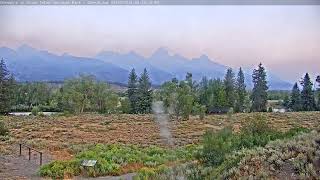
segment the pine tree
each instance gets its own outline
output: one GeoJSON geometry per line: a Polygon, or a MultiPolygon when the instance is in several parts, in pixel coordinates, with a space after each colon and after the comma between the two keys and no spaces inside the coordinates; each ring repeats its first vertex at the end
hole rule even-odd
{"type": "Polygon", "coordinates": [[[14,79],[12,75],[11,76],[8,70],[3,59],[1,59],[0,64],[0,114],[4,114],[9,112],[10,111],[12,99],[11,100],[12,94],[12,88],[14,81],[14,79]]]}
{"type": "Polygon", "coordinates": [[[192,77],[192,73],[187,72],[186,77],[185,79],[190,88],[193,89],[193,85],[194,85],[192,77]]]}
{"type": "Polygon", "coordinates": [[[247,95],[245,81],[244,74],[242,70],[242,68],[240,68],[238,74],[236,86],[236,93],[237,93],[236,97],[235,112],[244,112],[245,108],[245,100],[247,95]]]}
{"type": "Polygon", "coordinates": [[[317,92],[317,100],[318,110],[320,110],[320,75],[318,75],[316,79],[317,85],[318,83],[317,92]]]}
{"type": "Polygon", "coordinates": [[[266,78],[266,74],[265,69],[262,65],[261,62],[258,67],[258,69],[254,69],[252,77],[254,86],[252,91],[251,98],[252,102],[251,111],[256,112],[266,112],[267,110],[267,98],[268,94],[267,93],[268,87],[266,78]]]}
{"type": "Polygon", "coordinates": [[[224,88],[226,96],[227,106],[228,108],[232,108],[234,107],[235,99],[235,76],[231,68],[227,69],[227,72],[225,76],[224,83],[224,88]]]}
{"type": "Polygon", "coordinates": [[[313,87],[313,83],[311,82],[310,77],[308,73],[306,73],[306,74],[301,82],[300,82],[303,88],[301,92],[301,98],[302,110],[305,111],[311,111],[316,110],[316,106],[315,102],[314,93],[312,87],[313,87]]]}
{"type": "Polygon", "coordinates": [[[138,109],[137,109],[139,113],[150,113],[151,111],[152,101],[152,97],[151,82],[150,82],[148,73],[146,69],[145,68],[139,80],[138,87],[138,92],[137,90],[138,96],[138,109]]]}
{"type": "Polygon", "coordinates": [[[290,100],[289,107],[292,111],[300,111],[301,109],[301,96],[299,88],[297,83],[295,83],[292,89],[290,100]]]}
{"type": "Polygon", "coordinates": [[[137,104],[138,100],[137,85],[137,78],[138,78],[135,72],[135,69],[133,68],[130,73],[129,75],[128,84],[128,97],[130,105],[130,113],[137,113],[137,104]]]}

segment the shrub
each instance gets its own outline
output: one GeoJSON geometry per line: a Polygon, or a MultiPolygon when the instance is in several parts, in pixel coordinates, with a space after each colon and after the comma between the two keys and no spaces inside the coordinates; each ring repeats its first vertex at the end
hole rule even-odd
{"type": "Polygon", "coordinates": [[[70,177],[74,175],[79,175],[80,173],[80,161],[54,161],[50,163],[42,166],[39,171],[39,174],[42,176],[46,176],[54,178],[63,179],[66,175],[66,177],[70,177]]]}
{"type": "Polygon", "coordinates": [[[0,136],[5,136],[9,134],[9,130],[8,129],[5,125],[3,121],[0,119],[0,136]]]}
{"type": "Polygon", "coordinates": [[[244,134],[249,134],[253,135],[262,134],[273,131],[272,129],[267,123],[266,119],[262,115],[258,115],[253,119],[249,119],[244,122],[244,124],[241,129],[241,133],[244,134]]]}
{"type": "Polygon", "coordinates": [[[231,167],[224,169],[224,176],[216,179],[248,179],[249,176],[254,176],[258,179],[266,179],[264,177],[268,177],[272,176],[276,179],[282,179],[287,172],[283,172],[283,168],[295,170],[291,174],[292,179],[319,179],[320,175],[320,172],[315,170],[320,167],[315,160],[319,160],[320,154],[316,152],[320,150],[320,144],[315,143],[319,138],[319,132],[314,131],[309,133],[303,133],[290,139],[286,139],[273,141],[269,143],[264,147],[251,150],[247,149],[243,151],[242,156],[237,156],[241,158],[240,160],[230,168],[231,167]]]}
{"type": "MultiPolygon", "coordinates": [[[[192,159],[194,153],[197,149],[197,147],[192,145],[180,148],[174,149],[166,149],[158,147],[153,146],[146,148],[141,148],[134,146],[116,145],[118,144],[106,145],[99,144],[89,148],[82,152],[78,153],[73,161],[76,162],[80,162],[85,159],[94,159],[98,161],[94,168],[91,168],[86,174],[93,177],[97,176],[114,175],[119,175],[124,172],[125,166],[132,164],[138,164],[140,169],[144,167],[145,169],[146,176],[148,175],[150,170],[155,169],[164,170],[163,165],[167,163],[177,161],[182,162],[192,159]]],[[[75,176],[80,169],[79,164],[70,163],[62,161],[56,161],[42,167],[41,166],[40,175],[44,176],[55,177],[53,178],[59,177],[63,174],[73,172],[75,176]]]]}
{"type": "Polygon", "coordinates": [[[199,159],[207,165],[217,165],[221,163],[224,160],[225,154],[231,151],[231,142],[233,137],[231,128],[225,128],[220,131],[216,133],[209,131],[206,132],[203,137],[203,148],[202,150],[198,156],[199,159]]]}
{"type": "Polygon", "coordinates": [[[31,111],[32,115],[37,116],[40,111],[39,107],[35,106],[36,107],[33,107],[31,111]]]}
{"type": "Polygon", "coordinates": [[[307,132],[310,130],[303,128],[295,128],[291,129],[285,133],[274,130],[270,127],[268,125],[265,119],[261,116],[257,116],[255,119],[246,121],[238,134],[233,134],[231,128],[225,128],[215,133],[216,132],[209,131],[204,134],[202,144],[203,142],[203,148],[197,156],[198,159],[206,165],[213,166],[217,166],[224,162],[226,158],[225,157],[232,152],[246,148],[248,149],[256,147],[262,147],[269,143],[268,142],[278,139],[290,138],[302,132],[307,132]]]}

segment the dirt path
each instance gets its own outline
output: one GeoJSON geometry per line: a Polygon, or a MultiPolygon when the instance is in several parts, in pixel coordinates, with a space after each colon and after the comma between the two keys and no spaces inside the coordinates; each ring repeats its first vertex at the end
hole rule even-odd
{"type": "MultiPolygon", "coordinates": [[[[10,155],[0,155],[0,178],[1,180],[22,179],[41,179],[37,174],[38,171],[40,166],[39,164],[40,158],[38,153],[32,152],[30,162],[28,159],[28,151],[25,147],[24,149],[23,147],[22,156],[19,156],[19,146],[18,146],[14,149],[17,149],[17,151],[10,155]]],[[[46,155],[44,153],[43,158],[43,164],[50,162],[50,158],[46,155]]]]}

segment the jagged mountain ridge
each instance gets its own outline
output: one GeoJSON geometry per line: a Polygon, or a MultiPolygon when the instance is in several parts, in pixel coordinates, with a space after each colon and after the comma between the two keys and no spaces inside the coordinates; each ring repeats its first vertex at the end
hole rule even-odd
{"type": "MultiPolygon", "coordinates": [[[[228,67],[210,60],[208,56],[204,55],[197,58],[189,59],[177,54],[170,55],[167,49],[163,48],[159,48],[149,57],[144,57],[134,52],[122,54],[110,51],[103,51],[92,57],[78,57],[67,54],[59,55],[45,51],[38,50],[27,45],[23,45],[15,50],[5,47],[0,48],[0,57],[5,59],[10,71],[12,71],[19,81],[61,81],[68,78],[74,77],[80,74],[91,74],[95,76],[100,80],[111,82],[126,83],[128,78],[128,74],[132,68],[136,69],[137,74],[141,74],[144,68],[148,70],[152,83],[158,85],[175,77],[183,80],[187,72],[192,72],[194,80],[199,80],[204,76],[211,78],[223,78],[228,67]]],[[[282,80],[271,73],[268,74],[270,89],[289,89],[293,86],[291,84],[282,80]]],[[[252,71],[245,70],[245,74],[247,86],[251,88],[251,75],[252,71]]]]}

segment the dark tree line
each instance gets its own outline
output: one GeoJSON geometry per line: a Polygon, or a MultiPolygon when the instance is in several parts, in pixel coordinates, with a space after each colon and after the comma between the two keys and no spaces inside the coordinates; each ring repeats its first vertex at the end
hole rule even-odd
{"type": "Polygon", "coordinates": [[[12,98],[15,82],[13,75],[8,71],[8,70],[3,59],[1,59],[0,64],[0,114],[5,114],[9,112],[13,101],[12,102],[13,96],[12,98]]]}
{"type": "MultiPolygon", "coordinates": [[[[202,119],[206,113],[248,112],[263,112],[267,111],[268,95],[268,87],[266,70],[260,62],[257,68],[253,70],[252,77],[254,85],[252,91],[248,92],[245,83],[244,71],[240,68],[236,74],[231,68],[227,69],[226,73],[223,79],[216,78],[211,80],[204,76],[200,82],[194,81],[191,73],[187,73],[185,79],[179,81],[175,78],[162,84],[160,88],[156,89],[152,89],[150,79],[146,68],[139,77],[133,68],[128,77],[128,89],[125,94],[115,93],[107,83],[96,80],[94,76],[84,75],[64,81],[62,85],[53,85],[49,83],[40,82],[22,83],[15,83],[14,77],[8,70],[3,59],[0,63],[0,113],[6,113],[11,110],[22,111],[29,111],[35,107],[39,108],[42,111],[67,111],[73,113],[91,112],[92,111],[104,113],[121,113],[144,114],[152,112],[152,102],[159,100],[163,101],[167,113],[171,114],[178,118],[188,119],[190,115],[199,115],[202,119]]],[[[302,90],[299,89],[299,84],[295,82],[290,96],[284,99],[286,107],[292,111],[311,111],[320,109],[320,75],[316,79],[314,87],[308,73],[307,73],[300,83],[302,90]]]]}
{"type": "Polygon", "coordinates": [[[306,73],[302,80],[301,79],[300,84],[302,88],[301,92],[298,85],[298,83],[295,83],[292,89],[290,97],[288,100],[287,107],[289,109],[292,111],[312,111],[319,110],[320,108],[320,81],[320,77],[319,75],[316,79],[316,89],[313,89],[313,84],[310,77],[308,73],[306,73]]]}

